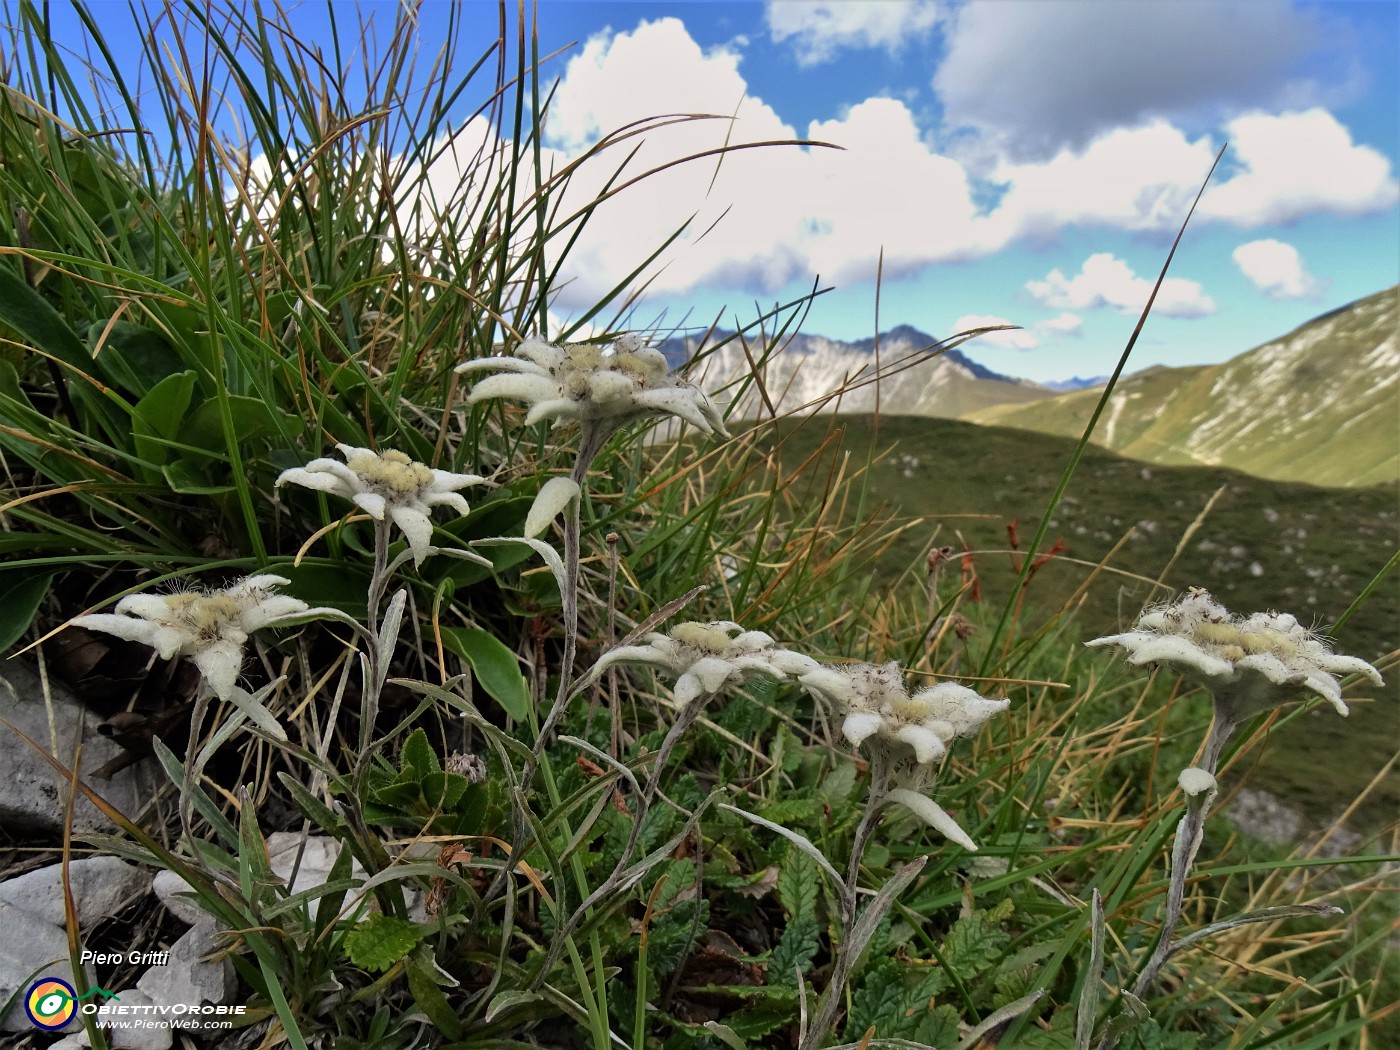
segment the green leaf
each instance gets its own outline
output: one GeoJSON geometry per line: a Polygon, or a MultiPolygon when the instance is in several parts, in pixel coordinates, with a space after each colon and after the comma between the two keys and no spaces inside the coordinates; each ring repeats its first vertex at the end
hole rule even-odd
{"type": "Polygon", "coordinates": [[[773,950],[768,969],[768,984],[796,986],[796,975],[798,971],[807,974],[820,946],[820,928],[815,919],[810,917],[802,917],[788,924],[778,944],[773,950]]]}
{"type": "MultiPolygon", "coordinates": [[[[269,433],[276,433],[295,424],[293,416],[257,398],[234,395],[228,395],[227,400],[234,431],[240,445],[269,433]]],[[[226,452],[226,446],[218,399],[211,397],[191,412],[181,433],[183,443],[216,453],[226,452]]]]}
{"type": "Polygon", "coordinates": [[[36,575],[26,570],[0,571],[0,653],[5,652],[25,635],[32,622],[56,572],[52,571],[36,575]]]}
{"type": "Polygon", "coordinates": [[[478,629],[445,627],[440,629],[444,646],[470,663],[480,685],[517,722],[525,721],[530,705],[529,691],[515,655],[491,633],[478,629]]]}
{"type": "Polygon", "coordinates": [[[137,455],[151,464],[162,465],[168,459],[171,449],[156,438],[176,441],[181,423],[189,407],[197,377],[192,370],[168,375],[153,386],[133,408],[132,433],[137,455]]]}
{"type": "Polygon", "coordinates": [[[344,941],[346,953],[354,964],[364,969],[380,972],[387,970],[410,952],[426,933],[425,929],[405,919],[381,914],[371,916],[357,924],[354,930],[347,934],[344,941]]]}
{"type": "Polygon", "coordinates": [[[418,1006],[438,1030],[452,1040],[461,1038],[463,1030],[460,1019],[439,986],[435,973],[444,973],[435,964],[426,945],[423,951],[416,952],[406,960],[406,968],[409,990],[418,1006]]]}
{"type": "Polygon", "coordinates": [[[94,347],[106,332],[98,358],[107,375],[138,398],[146,395],[169,377],[185,370],[186,364],[161,333],[134,323],[118,320],[108,329],[106,320],[94,322],[88,329],[88,343],[94,347]]]}
{"type": "Polygon", "coordinates": [[[87,352],[79,338],[59,313],[17,273],[9,265],[0,265],[0,320],[14,328],[37,347],[54,358],[95,378],[101,378],[100,366],[87,352]]]}
{"type": "Polygon", "coordinates": [[[183,494],[198,495],[211,495],[232,492],[236,487],[230,483],[212,481],[206,472],[187,460],[177,460],[162,467],[162,473],[172,491],[183,494]]]}
{"type": "Polygon", "coordinates": [[[817,892],[817,877],[816,866],[812,859],[800,849],[790,846],[781,866],[776,887],[779,901],[788,917],[789,925],[803,919],[815,919],[817,892]]]}
{"type": "Polygon", "coordinates": [[[400,768],[406,773],[410,768],[415,771],[419,780],[430,774],[440,773],[442,769],[440,762],[428,742],[426,733],[422,728],[418,728],[406,739],[400,754],[400,768]]]}

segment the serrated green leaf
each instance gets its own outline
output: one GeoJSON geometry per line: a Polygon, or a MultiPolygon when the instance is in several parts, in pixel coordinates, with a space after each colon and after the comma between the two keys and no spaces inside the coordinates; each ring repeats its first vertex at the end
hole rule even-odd
{"type": "Polygon", "coordinates": [[[406,739],[400,754],[400,768],[406,775],[411,768],[416,774],[416,779],[420,780],[431,774],[440,773],[442,769],[439,759],[429,744],[425,731],[419,727],[406,739]]]}
{"type": "Polygon", "coordinates": [[[769,964],[768,983],[797,986],[797,972],[808,973],[820,945],[820,927],[814,918],[802,917],[788,924],[772,954],[769,964]]]}
{"type": "Polygon", "coordinates": [[[817,875],[815,863],[804,851],[790,846],[781,865],[776,887],[779,900],[791,924],[802,919],[815,919],[817,892],[817,875]]]}
{"type": "Polygon", "coordinates": [[[381,914],[372,916],[360,922],[344,939],[345,952],[354,964],[364,969],[380,972],[387,970],[411,951],[425,935],[425,929],[405,919],[381,914]]]}
{"type": "Polygon", "coordinates": [[[530,705],[530,697],[524,676],[520,672],[518,660],[512,651],[490,633],[479,629],[442,627],[441,633],[444,646],[470,663],[480,685],[517,723],[526,720],[530,705]]]}

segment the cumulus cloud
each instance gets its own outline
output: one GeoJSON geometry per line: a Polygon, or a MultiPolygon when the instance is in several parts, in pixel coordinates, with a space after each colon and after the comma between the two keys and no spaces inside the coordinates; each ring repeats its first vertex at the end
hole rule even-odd
{"type": "Polygon", "coordinates": [[[1320,210],[1345,215],[1363,214],[1386,208],[1400,199],[1400,192],[1388,159],[1374,148],[1353,143],[1350,132],[1327,111],[1317,108],[1279,114],[1253,113],[1236,118],[1225,125],[1239,173],[1206,193],[1201,206],[1203,217],[1220,219],[1242,226],[1288,223],[1320,210]]]}
{"type": "MultiPolygon", "coordinates": [[[[679,19],[665,18],[589,39],[567,66],[549,112],[543,175],[569,173],[549,198],[555,224],[587,210],[627,160],[614,186],[656,169],[592,211],[555,288],[561,315],[592,306],[689,220],[688,229],[635,281],[659,296],[681,294],[701,285],[768,294],[817,275],[843,285],[872,279],[882,250],[886,277],[913,274],[929,264],[986,257],[1022,239],[1051,241],[1072,225],[1151,233],[1175,230],[1213,159],[1217,144],[1161,120],[1106,132],[1079,149],[1063,148],[1041,162],[1003,159],[980,181],[957,159],[934,149],[906,103],[894,98],[871,98],[852,106],[841,117],[810,123],[804,136],[843,147],[763,147],[712,155],[724,147],[796,138],[802,131],[786,124],[768,103],[749,91],[733,48],[700,48],[679,19]],[[664,114],[718,114],[714,119],[636,122],[664,114]],[[616,145],[598,152],[599,140],[628,126],[635,130],[616,145]],[[702,160],[670,167],[678,158],[708,152],[702,160]]],[[[1241,117],[1229,124],[1237,170],[1208,193],[1197,217],[1246,227],[1307,211],[1350,214],[1394,201],[1396,184],[1387,161],[1368,147],[1357,145],[1330,113],[1312,110],[1273,118],[1241,117]],[[1291,134],[1301,144],[1291,152],[1282,142],[1291,134]]],[[[509,153],[485,118],[477,118],[446,145],[428,173],[438,202],[483,194],[479,158],[493,150],[509,153]]],[[[1146,282],[1132,307],[1126,290],[1140,279],[1122,270],[1098,275],[1098,286],[1119,291],[1083,302],[1136,310],[1146,298],[1146,282]]],[[[1164,308],[1187,315],[1208,311],[1198,285],[1171,280],[1164,308]]],[[[1068,309],[1086,309],[1070,291],[1095,277],[1038,281],[1068,309]]],[[[526,230],[534,209],[521,205],[526,230]]],[[[550,242],[555,251],[569,239],[567,234],[550,242]]]]}
{"type": "MultiPolygon", "coordinates": [[[[976,347],[1017,350],[1023,351],[1033,349],[1039,345],[1039,340],[1033,333],[1019,328],[992,332],[978,336],[975,341],[976,347]]],[[[999,317],[984,315],[964,315],[953,322],[952,331],[961,332],[979,328],[1014,324],[1014,322],[999,317]]]]}
{"type": "MultiPolygon", "coordinates": [[[[1086,309],[1109,307],[1128,314],[1139,313],[1145,305],[1151,292],[1153,282],[1136,275],[1128,264],[1109,253],[1097,253],[1087,259],[1078,274],[1071,278],[1055,268],[1041,281],[1030,280],[1025,287],[1039,304],[1058,309],[1086,309]]],[[[1191,318],[1206,316],[1215,312],[1217,306],[1196,281],[1168,277],[1162,284],[1154,304],[1154,312],[1170,317],[1191,318]]]]}
{"type": "Polygon", "coordinates": [[[1060,337],[1078,337],[1082,336],[1083,319],[1077,315],[1065,311],[1056,317],[1036,322],[1033,327],[1038,331],[1047,332],[1060,337]]]}
{"type": "Polygon", "coordinates": [[[1232,254],[1233,260],[1247,279],[1271,298],[1278,300],[1318,299],[1328,286],[1328,282],[1318,280],[1306,271],[1300,254],[1292,245],[1273,239],[1262,239],[1239,245],[1232,254]]]}
{"type": "Polygon", "coordinates": [[[971,2],[959,8],[946,30],[947,54],[932,80],[950,127],[972,127],[1019,156],[1049,156],[1066,146],[1081,148],[1104,131],[1180,115],[1219,116],[1221,111],[1270,104],[1302,90],[1294,74],[1300,59],[1317,49],[1319,15],[1295,8],[1285,0],[1244,3],[1104,3],[1099,0],[1061,0],[1055,3],[971,2]]]}
{"type": "Polygon", "coordinates": [[[792,41],[800,65],[814,65],[831,60],[839,49],[848,48],[897,50],[912,39],[926,35],[938,19],[937,6],[929,0],[882,0],[878,2],[853,2],[849,0],[768,0],[766,15],[771,38],[777,42],[792,41]]]}

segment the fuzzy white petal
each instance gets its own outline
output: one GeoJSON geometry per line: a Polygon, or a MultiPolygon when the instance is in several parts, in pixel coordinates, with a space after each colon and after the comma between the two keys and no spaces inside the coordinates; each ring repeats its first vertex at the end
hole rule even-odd
{"type": "Polygon", "coordinates": [[[129,616],[103,613],[80,616],[70,621],[71,624],[90,630],[109,634],[125,640],[136,641],[154,647],[154,636],[159,627],[151,621],[129,616]]]}
{"type": "Polygon", "coordinates": [[[579,485],[571,477],[555,477],[546,482],[539,492],[532,504],[527,516],[524,528],[524,536],[535,537],[546,531],[557,516],[568,507],[570,503],[580,495],[579,485]]]}
{"type": "Polygon", "coordinates": [[[921,765],[926,765],[940,759],[946,752],[946,746],[936,733],[925,726],[902,726],[895,734],[895,738],[914,748],[916,762],[921,765]]]}
{"type": "Polygon", "coordinates": [[[426,514],[411,507],[395,505],[391,503],[388,506],[390,517],[403,533],[413,554],[415,567],[419,566],[429,552],[433,527],[426,514]]]}
{"type": "Polygon", "coordinates": [[[470,512],[470,506],[464,497],[456,492],[427,493],[423,501],[427,506],[449,506],[463,516],[470,512]]]}
{"type": "Polygon", "coordinates": [[[580,418],[583,414],[579,403],[569,398],[562,397],[536,403],[529,411],[525,418],[525,424],[530,425],[555,415],[561,419],[580,418]]]}
{"type": "Polygon", "coordinates": [[[438,469],[431,469],[432,480],[425,490],[434,494],[455,492],[463,488],[480,484],[486,480],[482,477],[474,474],[461,474],[438,469]]]}
{"type": "Polygon", "coordinates": [[[1206,770],[1196,767],[1187,767],[1181,771],[1178,777],[1178,783],[1185,794],[1193,797],[1209,791],[1216,791],[1217,783],[1215,777],[1206,770]]]}
{"type": "Polygon", "coordinates": [[[896,788],[891,791],[887,797],[889,801],[900,803],[920,817],[946,838],[974,853],[978,848],[972,840],[944,809],[932,800],[923,795],[904,788],[896,788]]]}
{"type": "Polygon", "coordinates": [[[853,747],[859,747],[862,742],[880,730],[883,725],[883,719],[879,714],[872,712],[853,711],[846,715],[842,725],[842,732],[853,747]]]}
{"type": "Polygon", "coordinates": [[[368,513],[376,520],[384,520],[387,503],[384,497],[376,493],[368,491],[361,491],[354,494],[352,501],[368,513]]]}
{"type": "Polygon", "coordinates": [[[469,403],[495,398],[502,398],[535,402],[558,398],[561,392],[558,383],[546,376],[531,374],[509,373],[489,377],[476,383],[467,399],[469,403]]]}
{"type": "Polygon", "coordinates": [[[192,655],[193,661],[216,696],[226,697],[235,686],[242,661],[242,648],[231,640],[218,640],[192,655]]]}

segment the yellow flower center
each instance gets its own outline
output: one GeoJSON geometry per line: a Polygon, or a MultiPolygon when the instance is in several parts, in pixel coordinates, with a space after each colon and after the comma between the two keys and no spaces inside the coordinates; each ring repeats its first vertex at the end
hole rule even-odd
{"type": "Polygon", "coordinates": [[[401,499],[417,495],[421,490],[432,482],[432,470],[425,465],[411,460],[406,454],[392,449],[378,455],[370,454],[354,457],[348,461],[348,466],[368,487],[389,499],[401,499]]]}

